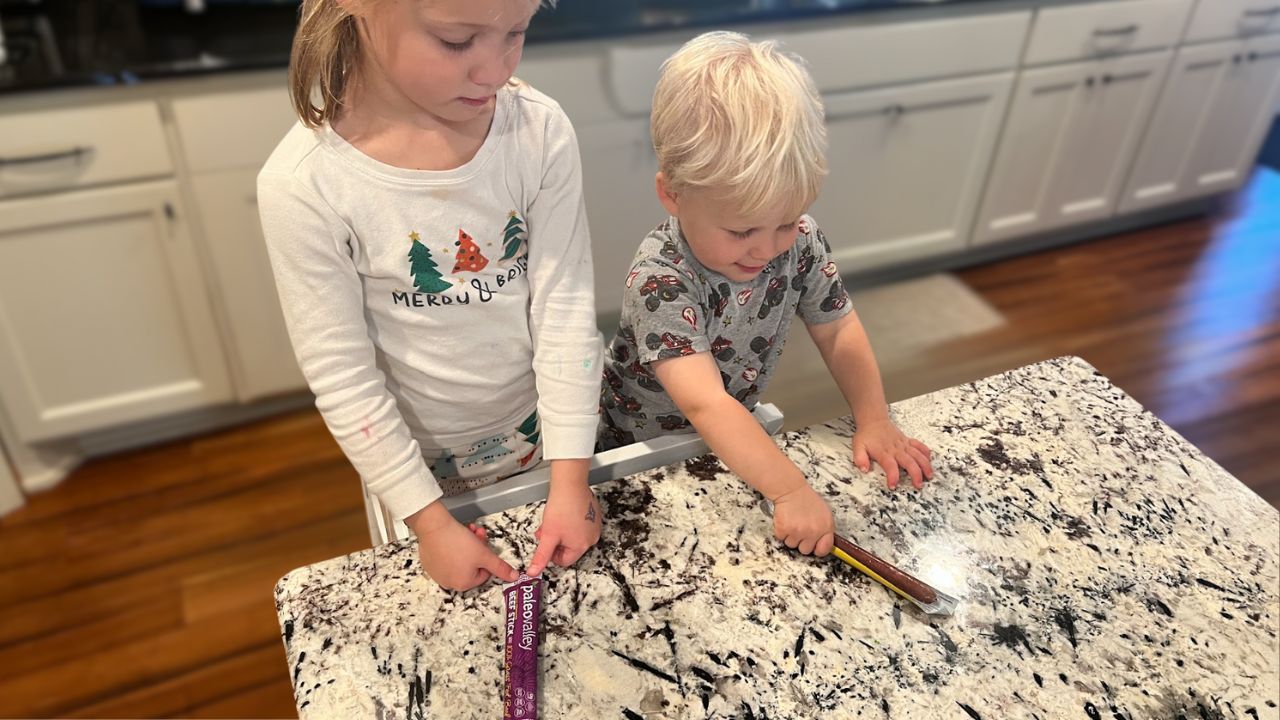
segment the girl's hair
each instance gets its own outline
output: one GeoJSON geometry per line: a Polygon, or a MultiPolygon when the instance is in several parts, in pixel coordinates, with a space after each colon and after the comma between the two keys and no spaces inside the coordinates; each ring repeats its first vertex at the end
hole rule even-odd
{"type": "Polygon", "coordinates": [[[659,167],[674,191],[698,188],[732,204],[747,216],[783,205],[787,214],[800,214],[815,200],[826,172],[826,137],[822,101],[800,58],[779,50],[776,41],[752,43],[744,34],[716,31],[695,37],[663,63],[652,106],[651,133],[659,167]]]}
{"type": "Polygon", "coordinates": [[[348,80],[358,66],[361,53],[361,42],[355,18],[337,0],[303,0],[299,10],[299,24],[293,41],[289,69],[289,88],[294,109],[305,126],[316,128],[333,120],[339,111],[348,80]]]}
{"type": "MultiPolygon", "coordinates": [[[[359,66],[362,52],[362,44],[356,20],[337,0],[303,0],[299,9],[299,22],[293,42],[289,67],[289,88],[294,109],[304,125],[314,129],[333,120],[339,112],[348,83],[359,66]]],[[[541,0],[537,5],[554,7],[556,0],[541,0]]]]}

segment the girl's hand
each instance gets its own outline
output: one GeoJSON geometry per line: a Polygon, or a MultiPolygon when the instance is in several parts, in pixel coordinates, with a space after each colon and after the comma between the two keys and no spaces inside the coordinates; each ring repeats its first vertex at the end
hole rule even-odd
{"type": "Polygon", "coordinates": [[[773,501],[773,513],[776,538],[792,549],[797,549],[804,555],[826,556],[833,547],[835,527],[833,515],[825,500],[806,483],[780,496],[773,501]]]}
{"type": "Polygon", "coordinates": [[[539,542],[526,573],[531,576],[538,576],[551,561],[564,568],[574,563],[599,540],[602,520],[598,502],[588,485],[584,474],[582,478],[567,479],[558,483],[553,479],[544,511],[542,524],[534,533],[539,542]]]}
{"type": "Polygon", "coordinates": [[[473,524],[465,526],[458,522],[441,506],[435,511],[436,502],[406,520],[418,536],[420,561],[425,572],[445,590],[462,591],[479,586],[493,577],[505,582],[514,582],[518,576],[516,570],[496,555],[486,543],[487,535],[483,529],[473,524]]]}
{"type": "Polygon", "coordinates": [[[859,424],[852,440],[853,462],[863,472],[870,472],[872,459],[884,469],[889,489],[896,488],[900,477],[900,469],[905,469],[916,489],[923,488],[923,481],[933,478],[930,449],[920,441],[905,436],[888,418],[863,425],[859,424]]]}

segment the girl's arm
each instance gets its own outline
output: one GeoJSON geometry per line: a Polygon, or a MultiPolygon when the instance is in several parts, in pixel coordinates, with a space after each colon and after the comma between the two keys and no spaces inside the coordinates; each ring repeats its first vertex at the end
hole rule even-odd
{"type": "Polygon", "coordinates": [[[597,424],[601,368],[601,345],[596,324],[590,239],[583,198],[580,162],[576,137],[568,120],[557,106],[548,120],[543,145],[542,173],[538,192],[528,207],[530,307],[529,319],[534,349],[533,367],[539,399],[538,408],[543,430],[544,457],[550,460],[588,458],[593,454],[597,424]]]}
{"type": "Polygon", "coordinates": [[[298,362],[329,430],[364,481],[397,520],[404,519],[438,499],[442,494],[385,383],[385,375],[376,367],[374,347],[365,321],[362,288],[348,245],[350,230],[321,198],[290,176],[264,172],[258,178],[258,199],[263,230],[285,320],[298,362]]]}

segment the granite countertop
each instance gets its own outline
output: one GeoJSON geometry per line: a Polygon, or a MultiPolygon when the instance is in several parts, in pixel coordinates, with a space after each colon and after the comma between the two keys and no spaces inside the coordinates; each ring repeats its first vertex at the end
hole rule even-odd
{"type": "MultiPolygon", "coordinates": [[[[600,544],[573,568],[549,570],[543,595],[542,716],[550,718],[765,718],[822,717],[1006,719],[1280,718],[1280,514],[1078,358],[1060,358],[892,405],[893,420],[934,448],[936,479],[922,491],[888,490],[879,479],[859,473],[850,462],[848,417],[782,436],[777,441],[830,501],[842,533],[962,600],[953,618],[931,618],[837,560],[800,557],[775,542],[758,496],[710,455],[596,487],[607,516],[600,544]]],[[[497,583],[459,595],[442,592],[422,574],[412,542],[400,542],[301,568],[280,579],[275,596],[295,694],[302,718],[496,717],[500,712],[502,602],[497,583]]],[[[501,556],[517,563],[533,550],[540,504],[489,516],[484,523],[501,556]]]]}

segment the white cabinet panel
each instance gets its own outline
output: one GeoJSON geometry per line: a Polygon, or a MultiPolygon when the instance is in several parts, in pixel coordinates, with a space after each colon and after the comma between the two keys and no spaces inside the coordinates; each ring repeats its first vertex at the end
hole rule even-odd
{"type": "Polygon", "coordinates": [[[171,181],[0,203],[0,379],[5,407],[23,441],[35,441],[87,431],[229,400],[229,385],[204,286],[189,239],[176,215],[177,193],[171,181]]]}
{"type": "Polygon", "coordinates": [[[842,270],[850,272],[964,248],[1013,84],[1012,72],[975,78],[831,96],[826,99],[830,174],[812,212],[829,239],[842,270]]]}
{"type": "Polygon", "coordinates": [[[1112,215],[1168,65],[1170,53],[1164,52],[1026,71],[1020,77],[974,234],[975,243],[991,242],[1068,225],[1105,218],[1112,215]]]}
{"type": "Polygon", "coordinates": [[[270,88],[187,97],[174,100],[172,106],[189,172],[199,172],[244,167],[261,167],[275,147],[297,120],[286,87],[270,88]]]}
{"type": "Polygon", "coordinates": [[[256,169],[204,173],[193,178],[192,183],[206,238],[206,252],[212,261],[212,270],[227,328],[229,357],[238,398],[244,402],[275,394],[306,389],[306,382],[297,364],[283,318],[261,229],[256,200],[256,169]]]}
{"type": "Polygon", "coordinates": [[[1243,37],[1253,35],[1280,32],[1280,0],[1201,0],[1197,6],[1186,35],[1185,42],[1196,42],[1243,37]]]}
{"type": "MultiPolygon", "coordinates": [[[[1023,11],[954,18],[859,25],[848,24],[807,30],[788,30],[767,33],[751,32],[752,40],[778,39],[784,49],[805,58],[818,90],[823,93],[872,86],[1015,69],[1030,24],[1031,12],[1023,11]]],[[[618,43],[609,50],[608,67],[609,87],[619,107],[628,114],[648,114],[662,61],[676,51],[683,42],[649,43],[618,43]]],[[[1183,2],[1190,0],[1157,0],[1183,2]]]]}
{"type": "Polygon", "coordinates": [[[1104,56],[1168,48],[1178,41],[1191,8],[1192,0],[1108,0],[1102,2],[1043,9],[1038,12],[1024,61],[1028,65],[1088,59],[1104,56]]]}
{"type": "Polygon", "coordinates": [[[653,153],[647,119],[583,125],[576,127],[582,157],[584,192],[592,240],[597,310],[602,313],[615,313],[620,311],[623,283],[640,242],[666,215],[656,196],[655,185],[657,162],[653,153]]]}
{"type": "Polygon", "coordinates": [[[1245,181],[1272,120],[1271,110],[1280,96],[1280,36],[1270,36],[1246,41],[1235,41],[1185,48],[1178,54],[1127,187],[1121,210],[1136,210],[1237,188],[1245,181]]]}
{"type": "Polygon", "coordinates": [[[167,176],[174,171],[163,131],[158,107],[155,102],[146,100],[83,108],[40,111],[0,115],[0,196],[53,191],[121,181],[167,176]]]}

